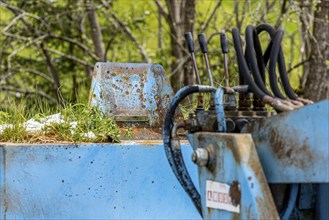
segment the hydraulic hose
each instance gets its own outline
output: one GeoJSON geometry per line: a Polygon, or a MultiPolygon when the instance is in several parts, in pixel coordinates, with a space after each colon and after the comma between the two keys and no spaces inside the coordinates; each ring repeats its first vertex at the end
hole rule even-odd
{"type": "Polygon", "coordinates": [[[251,91],[255,94],[256,98],[262,99],[265,103],[269,104],[278,111],[284,111],[296,109],[304,105],[313,103],[312,101],[303,99],[296,96],[290,85],[286,70],[284,58],[281,47],[281,43],[283,36],[283,31],[281,30],[276,31],[273,27],[263,24],[256,28],[251,25],[247,26],[246,31],[246,43],[245,54],[243,54],[239,32],[236,28],[232,29],[233,40],[236,53],[239,70],[239,77],[240,83],[243,82],[248,85],[251,91]],[[263,56],[261,45],[258,36],[262,31],[267,31],[272,38],[263,56]],[[279,88],[276,73],[276,64],[278,63],[281,81],[286,94],[291,99],[287,99],[282,93],[279,88]],[[266,86],[265,67],[269,62],[269,78],[270,84],[273,94],[267,90],[266,86]]]}
{"type": "Polygon", "coordinates": [[[257,85],[253,80],[250,74],[249,73],[249,69],[244,56],[243,54],[239,32],[237,28],[233,28],[232,31],[233,38],[235,51],[236,51],[238,65],[239,67],[239,71],[243,78],[243,79],[248,86],[255,95],[257,98],[261,99],[266,103],[270,105],[279,111],[289,111],[295,109],[280,100],[274,98],[264,93],[257,85]]]}
{"type": "Polygon", "coordinates": [[[195,186],[190,176],[189,175],[182,156],[181,150],[179,145],[173,146],[172,143],[172,130],[174,126],[174,119],[175,111],[177,107],[182,100],[189,95],[194,93],[215,92],[216,90],[215,88],[210,86],[196,85],[186,86],[179,90],[173,98],[171,102],[168,110],[165,117],[163,129],[163,138],[164,148],[167,158],[172,169],[176,177],[184,189],[191,198],[193,203],[200,214],[202,216],[201,200],[200,195],[195,186]]]}
{"type": "Polygon", "coordinates": [[[266,89],[265,80],[265,66],[260,67],[259,65],[263,65],[260,60],[263,60],[262,57],[260,59],[261,52],[261,48],[259,40],[254,26],[250,25],[246,27],[246,44],[247,46],[245,51],[246,57],[247,60],[250,66],[251,72],[256,83],[259,88],[267,95],[272,96],[272,94],[266,89]],[[254,47],[256,51],[256,55],[254,49],[254,47]],[[257,56],[257,60],[256,62],[256,57],[254,56],[257,56]],[[255,45],[254,43],[255,40],[255,45]]]}
{"type": "Polygon", "coordinates": [[[249,73],[249,69],[243,54],[242,49],[239,31],[238,30],[237,28],[233,28],[232,31],[234,46],[236,52],[238,65],[239,67],[239,71],[243,78],[244,82],[248,84],[249,87],[254,93],[258,98],[262,99],[264,98],[266,94],[258,87],[251,77],[249,73]]]}
{"type": "MultiPolygon", "coordinates": [[[[272,49],[270,54],[269,67],[270,85],[273,92],[275,96],[282,99],[286,99],[282,94],[279,89],[278,84],[276,73],[276,65],[278,58],[279,52],[281,48],[280,44],[281,44],[282,39],[283,35],[283,31],[282,30],[278,30],[275,34],[273,39],[272,42],[273,42],[272,49]]],[[[293,98],[294,100],[297,98],[293,98]]],[[[282,71],[279,72],[282,73],[282,71]]]]}
{"type": "MultiPolygon", "coordinates": [[[[272,40],[270,44],[268,46],[264,55],[264,59],[265,65],[272,56],[272,52],[273,52],[273,57],[272,66],[270,60],[270,64],[269,69],[275,76],[275,70],[276,60],[277,62],[281,80],[283,88],[287,96],[291,99],[295,100],[298,98],[297,96],[291,87],[288,76],[286,68],[286,64],[284,58],[281,46],[281,43],[283,35],[283,31],[281,30],[275,31],[275,29],[271,26],[267,24],[260,24],[256,29],[256,30],[259,35],[262,31],[266,31],[270,36],[272,40]],[[279,36],[276,35],[278,34],[279,36]]],[[[272,86],[276,86],[274,85],[270,85],[273,90],[272,86]]]]}
{"type": "MultiPolygon", "coordinates": [[[[299,105],[301,103],[308,105],[313,103],[313,101],[301,98],[296,95],[291,86],[289,80],[287,73],[286,68],[284,57],[281,46],[281,40],[278,46],[279,48],[279,53],[277,58],[278,68],[282,85],[287,96],[291,99],[297,101],[292,101],[295,105],[299,105]]],[[[272,40],[269,44],[264,54],[263,59],[266,67],[267,63],[270,59],[272,49],[273,45],[273,41],[275,37],[276,33],[276,30],[271,26],[267,24],[262,24],[258,26],[257,26],[256,30],[258,35],[263,31],[267,32],[270,36],[272,40]]],[[[271,71],[275,72],[275,69],[273,70],[274,67],[272,67],[271,71]]]]}

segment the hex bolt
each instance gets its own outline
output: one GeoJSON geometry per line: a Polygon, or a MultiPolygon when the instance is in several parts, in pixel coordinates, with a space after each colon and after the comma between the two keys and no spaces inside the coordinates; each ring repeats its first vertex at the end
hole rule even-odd
{"type": "Polygon", "coordinates": [[[192,161],[199,166],[206,166],[208,164],[209,160],[209,153],[207,149],[202,148],[198,148],[193,152],[192,157],[192,161]]]}

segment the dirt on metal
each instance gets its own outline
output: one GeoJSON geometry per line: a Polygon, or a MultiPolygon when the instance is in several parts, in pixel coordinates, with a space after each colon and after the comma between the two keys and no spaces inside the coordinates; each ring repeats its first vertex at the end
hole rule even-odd
{"type": "Polygon", "coordinates": [[[288,166],[293,165],[302,169],[307,167],[311,165],[313,162],[315,158],[314,154],[310,151],[306,140],[303,141],[302,145],[298,144],[300,143],[295,142],[293,137],[289,138],[285,138],[282,134],[282,131],[281,133],[275,129],[272,129],[270,134],[269,141],[272,143],[276,143],[274,144],[273,145],[273,151],[278,158],[288,166]]]}

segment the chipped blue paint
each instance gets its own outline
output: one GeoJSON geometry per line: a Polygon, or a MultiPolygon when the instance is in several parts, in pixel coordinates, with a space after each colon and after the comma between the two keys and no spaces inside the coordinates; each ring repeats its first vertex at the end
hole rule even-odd
{"type": "Polygon", "coordinates": [[[257,123],[251,128],[252,132],[252,136],[254,141],[268,182],[271,183],[329,183],[329,130],[329,99],[324,101],[301,108],[290,112],[279,114],[268,119],[263,122],[257,123]]]}
{"type": "Polygon", "coordinates": [[[187,135],[193,149],[206,148],[211,156],[207,167],[199,167],[199,179],[202,209],[202,213],[205,219],[275,219],[279,218],[268,184],[272,183],[321,183],[318,192],[318,207],[317,214],[325,219],[329,218],[329,213],[326,207],[329,201],[328,197],[321,195],[328,192],[329,174],[329,149],[328,142],[329,100],[321,102],[301,108],[297,110],[277,115],[262,121],[256,122],[245,131],[252,134],[229,134],[210,132],[201,132],[187,135]],[[207,179],[232,186],[234,181],[238,181],[241,192],[241,206],[240,213],[229,212],[221,209],[210,208],[206,206],[207,195],[206,190],[207,179]]]}
{"type": "Polygon", "coordinates": [[[218,131],[221,132],[226,132],[227,129],[226,128],[225,114],[223,102],[223,98],[224,92],[223,88],[220,87],[216,90],[215,95],[215,107],[217,116],[218,124],[218,131]]]}
{"type": "MultiPolygon", "coordinates": [[[[71,145],[0,145],[0,190],[1,196],[0,219],[200,219],[199,215],[172,172],[168,164],[163,150],[162,141],[126,141],[119,144],[93,144],[71,145]]],[[[197,184],[197,169],[191,162],[187,161],[190,174],[197,184]]],[[[185,156],[189,158],[192,152],[190,146],[182,143],[182,149],[185,156]]]]}
{"type": "Polygon", "coordinates": [[[199,179],[202,209],[202,214],[205,219],[278,219],[279,217],[264,174],[254,145],[250,134],[229,134],[206,132],[201,132],[189,136],[189,140],[194,144],[202,148],[206,148],[212,152],[213,159],[207,167],[199,167],[199,179]],[[208,199],[206,191],[206,184],[207,180],[230,185],[232,191],[230,195],[232,199],[241,198],[237,202],[240,206],[240,213],[235,213],[220,209],[210,208],[206,206],[206,200],[208,199]],[[236,188],[233,192],[232,187],[234,182],[239,184],[239,192],[236,188]]]}
{"type": "Polygon", "coordinates": [[[90,97],[90,103],[95,106],[97,106],[106,114],[120,120],[120,118],[130,117],[141,118],[140,120],[147,120],[152,127],[158,127],[162,126],[163,119],[170,102],[173,92],[162,66],[158,64],[123,63],[108,63],[98,62],[95,66],[90,97]]]}

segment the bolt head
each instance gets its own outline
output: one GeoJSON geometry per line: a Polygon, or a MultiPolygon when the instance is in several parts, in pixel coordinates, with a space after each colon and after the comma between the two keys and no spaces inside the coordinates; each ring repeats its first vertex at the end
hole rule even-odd
{"type": "Polygon", "coordinates": [[[198,148],[193,152],[192,157],[192,161],[199,166],[206,166],[208,164],[209,160],[209,153],[206,149],[202,148],[198,148]]]}

